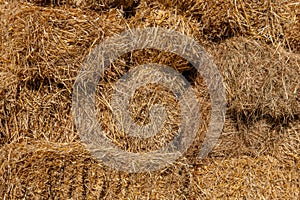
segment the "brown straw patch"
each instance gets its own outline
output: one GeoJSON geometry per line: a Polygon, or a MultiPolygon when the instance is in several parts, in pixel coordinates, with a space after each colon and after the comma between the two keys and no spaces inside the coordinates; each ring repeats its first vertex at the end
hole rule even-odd
{"type": "Polygon", "coordinates": [[[299,125],[300,103],[299,22],[299,1],[217,1],[154,1],[142,0],[137,9],[138,1],[120,1],[114,4],[109,3],[117,1],[77,1],[78,4],[65,1],[34,1],[28,2],[0,0],[0,183],[0,199],[217,199],[299,199],[300,161],[300,129],[299,125]],[[112,116],[109,111],[110,101],[116,81],[131,69],[139,65],[153,62],[168,65],[184,75],[194,88],[203,110],[198,137],[182,158],[169,166],[155,172],[132,174],[113,170],[94,158],[83,145],[74,125],[71,109],[73,84],[84,59],[91,50],[107,37],[117,34],[128,28],[138,28],[158,26],[178,31],[195,39],[211,54],[221,73],[226,87],[227,109],[225,124],[218,144],[207,158],[201,160],[197,158],[210,116],[210,100],[205,83],[192,67],[188,61],[172,53],[149,49],[134,51],[122,56],[105,71],[98,85],[98,114],[99,120],[113,142],[124,150],[135,152],[139,151],[144,152],[159,148],[172,139],[180,119],[176,117],[180,111],[173,94],[164,87],[153,85],[139,88],[131,99],[131,117],[140,123],[147,122],[150,107],[155,103],[165,104],[173,118],[171,129],[163,131],[158,136],[146,141],[139,141],[126,137],[115,130],[112,116]],[[126,9],[135,11],[126,17],[126,9]]]}
{"type": "MultiPolygon", "coordinates": [[[[177,8],[178,13],[197,19],[200,24],[200,30],[204,33],[206,38],[214,41],[218,41],[235,36],[245,36],[262,40],[268,43],[271,43],[276,46],[286,44],[290,42],[294,45],[295,41],[295,37],[290,35],[293,34],[299,35],[297,32],[299,25],[297,21],[299,21],[299,1],[295,0],[281,1],[283,0],[259,1],[248,0],[244,1],[239,0],[237,1],[223,0],[219,1],[201,0],[184,1],[172,0],[159,0],[159,2],[168,8],[177,8]]],[[[149,5],[156,4],[149,1],[146,1],[149,5]]]]}
{"type": "Polygon", "coordinates": [[[1,134],[5,139],[0,140],[9,142],[25,137],[42,138],[46,140],[69,142],[77,137],[74,130],[71,114],[72,88],[73,83],[84,59],[91,49],[105,37],[121,32],[123,28],[121,21],[124,20],[120,14],[114,10],[100,15],[91,11],[87,12],[66,7],[59,9],[43,8],[35,6],[31,6],[25,3],[1,4],[4,11],[1,17],[4,30],[3,32],[0,52],[2,52],[0,65],[2,80],[0,84],[1,93],[1,107],[0,111],[1,119],[1,134]]]}
{"type": "Polygon", "coordinates": [[[282,49],[275,49],[262,42],[240,37],[238,37],[225,41],[219,45],[207,46],[222,74],[226,85],[229,112],[235,115],[239,120],[243,120],[248,125],[253,119],[265,117],[270,117],[275,120],[279,120],[283,122],[290,118],[291,119],[299,117],[300,109],[299,99],[300,97],[299,79],[300,75],[300,58],[298,54],[289,53],[282,49]]]}

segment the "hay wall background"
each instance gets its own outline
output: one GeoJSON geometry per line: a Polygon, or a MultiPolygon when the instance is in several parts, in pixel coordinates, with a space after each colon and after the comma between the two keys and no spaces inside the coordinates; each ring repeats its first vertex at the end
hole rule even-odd
{"type": "MultiPolygon", "coordinates": [[[[248,1],[235,1],[223,0],[218,2],[202,0],[184,1],[171,0],[165,1],[115,1],[111,0],[105,1],[50,1],[46,0],[12,1],[0,0],[0,149],[0,198],[5,199],[195,199],[235,198],[258,199],[299,199],[300,193],[300,58],[299,50],[300,46],[300,2],[296,0],[248,1]],[[72,120],[71,106],[72,85],[83,60],[90,50],[106,38],[129,28],[155,26],[155,25],[173,29],[194,37],[212,56],[224,78],[228,102],[225,126],[219,144],[206,160],[199,160],[194,159],[201,140],[200,136],[183,158],[173,165],[158,172],[139,174],[129,174],[110,170],[90,156],[81,144],[72,120]]],[[[166,64],[175,68],[186,75],[197,89],[199,98],[203,98],[205,110],[209,113],[205,88],[200,77],[195,76],[188,62],[173,54],[151,50],[145,50],[131,53],[122,57],[110,67],[100,85],[103,95],[109,99],[112,89],[110,85],[130,68],[143,63],[154,62],[166,64]]],[[[101,108],[102,118],[110,131],[109,114],[104,103],[101,108]]]]}

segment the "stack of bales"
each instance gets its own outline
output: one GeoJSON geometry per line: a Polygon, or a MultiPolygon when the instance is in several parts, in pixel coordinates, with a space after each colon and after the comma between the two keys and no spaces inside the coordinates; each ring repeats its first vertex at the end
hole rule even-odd
{"type": "Polygon", "coordinates": [[[4,27],[6,28],[3,35],[3,42],[1,43],[2,61],[1,66],[3,77],[8,80],[1,83],[1,93],[3,101],[0,115],[1,115],[4,140],[11,141],[23,136],[38,138],[42,138],[53,141],[72,141],[76,136],[74,129],[70,111],[72,91],[72,87],[74,80],[83,60],[90,50],[105,37],[110,36],[123,30],[122,21],[123,19],[117,11],[113,10],[107,13],[99,14],[90,11],[88,12],[66,7],[55,9],[33,6],[26,4],[16,3],[14,8],[8,8],[1,19],[5,19],[4,27]]]}
{"type": "MultiPolygon", "coordinates": [[[[276,0],[259,2],[255,1],[208,1],[204,0],[180,1],[176,0],[106,1],[52,1],[30,0],[26,3],[19,1],[8,2],[0,0],[0,149],[0,197],[7,199],[35,198],[86,199],[124,199],[145,198],[149,199],[244,198],[280,198],[295,199],[299,193],[300,134],[299,119],[300,109],[299,2],[295,0],[284,1],[276,0]],[[115,171],[96,161],[82,145],[76,131],[71,110],[73,84],[84,59],[93,48],[107,37],[115,35],[129,28],[141,28],[157,26],[178,31],[195,39],[210,53],[223,78],[226,89],[227,101],[227,113],[224,128],[220,142],[208,158],[199,161],[196,157],[209,122],[210,110],[209,97],[206,86],[201,77],[195,73],[189,62],[177,55],[152,49],[134,51],[123,56],[108,68],[99,84],[97,100],[98,116],[102,126],[115,144],[128,151],[147,151],[159,148],[170,140],[174,135],[173,131],[160,133],[156,137],[143,141],[124,136],[122,132],[116,131],[109,105],[116,81],[130,69],[145,63],[158,63],[170,66],[185,75],[195,89],[202,106],[202,120],[197,139],[184,157],[172,165],[156,172],[135,174],[115,171]]],[[[138,121],[147,120],[150,96],[157,96],[152,102],[160,102],[167,107],[178,102],[163,88],[151,85],[149,92],[139,89],[132,101],[131,109],[133,117],[138,121]]],[[[176,116],[179,110],[175,105],[170,116],[176,116]]],[[[177,128],[176,119],[172,125],[177,128]]]]}

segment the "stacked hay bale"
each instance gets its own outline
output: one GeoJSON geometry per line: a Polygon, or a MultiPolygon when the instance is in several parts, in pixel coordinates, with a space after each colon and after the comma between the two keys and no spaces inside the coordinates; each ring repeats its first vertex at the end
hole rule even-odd
{"type": "MultiPolygon", "coordinates": [[[[236,36],[246,36],[254,39],[258,39],[274,45],[283,45],[293,41],[300,34],[296,32],[299,26],[299,1],[295,0],[281,1],[282,0],[262,1],[253,1],[249,0],[243,1],[222,0],[218,1],[200,0],[186,1],[170,0],[166,1],[162,0],[158,0],[159,3],[168,8],[177,8],[178,12],[188,17],[192,17],[198,20],[202,31],[207,39],[215,41],[220,41],[224,39],[236,36]],[[291,36],[291,32],[295,33],[295,35],[291,36]]],[[[149,6],[157,4],[156,2],[146,1],[149,6]]]]}
{"type": "Polygon", "coordinates": [[[1,83],[1,94],[5,101],[1,110],[1,116],[3,127],[2,132],[5,138],[10,142],[22,136],[38,138],[44,138],[53,141],[72,141],[75,137],[70,110],[71,103],[72,87],[74,80],[83,60],[93,46],[105,37],[121,32],[124,28],[122,24],[123,17],[115,10],[100,15],[91,11],[87,12],[67,7],[57,9],[45,8],[33,6],[27,4],[15,3],[15,8],[7,10],[1,18],[6,20],[4,26],[6,28],[3,35],[3,42],[1,43],[2,61],[3,76],[9,80],[1,83]]]}
{"type": "MultiPolygon", "coordinates": [[[[6,19],[3,27],[8,28],[2,44],[3,57],[2,70],[8,72],[2,75],[9,80],[1,84],[2,96],[5,100],[2,105],[3,126],[0,131],[4,136],[1,149],[1,196],[5,198],[22,198],[26,196],[30,198],[111,198],[118,198],[133,197],[137,195],[148,195],[153,198],[160,198],[183,197],[182,191],[188,192],[190,177],[185,165],[180,164],[153,174],[132,175],[111,170],[99,165],[78,143],[79,139],[74,126],[70,111],[72,84],[84,58],[90,50],[106,36],[123,31],[123,20],[118,11],[111,10],[107,13],[98,14],[94,12],[75,9],[66,6],[53,8],[34,6],[24,3],[16,3],[9,8],[2,19],[6,19]],[[171,184],[173,187],[164,187],[171,184]]],[[[105,73],[106,77],[99,85],[107,87],[121,75],[125,73],[126,64],[121,59],[120,63],[114,65],[105,73]]],[[[101,88],[103,93],[105,95],[105,88],[101,88]]],[[[188,68],[182,64],[182,69],[188,68]]]]}
{"type": "Polygon", "coordinates": [[[249,124],[253,119],[257,119],[267,117],[277,120],[286,120],[296,118],[299,114],[300,108],[300,104],[299,100],[300,96],[299,80],[300,74],[300,60],[299,55],[287,52],[281,48],[275,49],[260,41],[251,40],[241,37],[236,37],[227,40],[216,46],[210,50],[224,78],[227,90],[228,106],[228,111],[237,115],[237,118],[244,118],[245,122],[249,124]]]}
{"type": "MultiPolygon", "coordinates": [[[[296,1],[271,1],[265,2],[243,1],[205,1],[201,0],[185,1],[117,1],[33,1],[26,3],[17,1],[9,2],[2,0],[0,4],[0,79],[0,167],[0,197],[7,199],[36,198],[87,199],[129,199],[140,198],[155,199],[238,198],[283,198],[294,199],[299,196],[299,170],[300,148],[299,143],[300,85],[299,81],[300,73],[299,39],[297,34],[299,14],[295,8],[300,4],[296,1]],[[116,81],[130,69],[145,63],[158,63],[170,66],[185,75],[195,89],[200,100],[203,112],[198,137],[185,155],[172,165],[156,172],[135,174],[115,171],[96,161],[82,145],[74,126],[71,110],[72,85],[86,55],[105,38],[119,33],[128,28],[138,28],[158,26],[178,31],[194,38],[210,53],[224,79],[228,104],[226,119],[220,142],[208,158],[201,160],[196,159],[209,120],[210,112],[209,97],[206,86],[200,76],[195,73],[189,62],[175,54],[151,49],[134,51],[123,56],[108,68],[99,84],[97,100],[98,116],[109,137],[119,147],[132,152],[153,150],[161,147],[173,137],[177,121],[172,121],[174,129],[163,132],[156,137],[143,141],[124,136],[122,132],[116,131],[109,105],[116,81]]],[[[151,96],[155,96],[151,104],[159,102],[164,105],[177,104],[173,96],[163,88],[153,85],[145,92],[145,87],[138,90],[131,103],[132,117],[139,122],[147,119],[150,103],[146,100],[151,96]]],[[[174,118],[180,109],[170,106],[174,118]]]]}
{"type": "MultiPolygon", "coordinates": [[[[114,119],[110,105],[110,100],[114,91],[114,84],[118,79],[114,79],[109,78],[101,81],[100,86],[101,97],[98,102],[97,108],[99,108],[98,114],[103,128],[108,131],[109,138],[114,141],[120,147],[133,152],[144,151],[148,151],[158,149],[169,142],[177,132],[180,121],[176,120],[180,112],[177,102],[173,95],[169,94],[161,87],[150,85],[148,89],[148,96],[143,91],[138,92],[140,97],[136,96],[131,99],[139,99],[139,101],[130,106],[132,110],[139,110],[139,113],[133,112],[137,121],[149,121],[149,107],[157,102],[161,102],[162,104],[170,109],[170,105],[174,110],[169,110],[170,114],[167,119],[174,119],[165,123],[173,127],[161,132],[154,137],[143,141],[137,138],[127,138],[123,132],[116,131],[117,129],[115,125],[111,123],[114,119]]],[[[137,9],[136,15],[130,19],[128,25],[131,29],[158,26],[174,30],[194,38],[198,38],[199,42],[201,37],[198,30],[199,28],[196,20],[189,20],[181,15],[176,15],[176,10],[172,9],[162,10],[158,7],[154,8],[148,8],[146,3],[141,3],[137,9]]],[[[123,56],[127,69],[132,69],[140,65],[145,64],[154,63],[163,64],[171,67],[182,73],[187,73],[187,78],[192,80],[196,78],[195,74],[190,73],[192,68],[188,61],[173,53],[167,52],[162,52],[156,49],[144,49],[142,50],[137,50],[123,56]]],[[[199,133],[194,145],[198,146],[191,149],[200,151],[198,148],[208,127],[208,122],[210,114],[210,108],[209,95],[204,82],[201,77],[197,76],[199,78],[193,84],[197,90],[197,94],[200,99],[202,110],[201,116],[203,120],[201,123],[199,133]]],[[[126,72],[119,73],[119,78],[126,72]]],[[[110,71],[106,75],[110,76],[110,71]]]]}

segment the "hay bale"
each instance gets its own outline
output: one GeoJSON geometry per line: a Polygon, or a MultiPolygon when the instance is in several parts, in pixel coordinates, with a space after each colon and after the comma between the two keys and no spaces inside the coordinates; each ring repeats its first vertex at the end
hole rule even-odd
{"type": "Polygon", "coordinates": [[[29,5],[25,3],[15,2],[8,4],[1,4],[1,24],[2,30],[0,48],[1,55],[0,66],[2,80],[0,84],[1,106],[0,110],[1,122],[0,132],[3,137],[2,143],[11,142],[21,137],[42,138],[51,141],[71,142],[77,137],[73,125],[71,115],[71,101],[73,83],[84,59],[91,49],[105,37],[121,32],[124,28],[121,24],[123,18],[116,10],[112,10],[106,13],[100,15],[91,11],[88,12],[66,7],[54,9],[29,5]]]}
{"type": "MultiPolygon", "coordinates": [[[[172,139],[178,128],[178,117],[180,110],[173,95],[166,91],[166,89],[152,85],[142,88],[146,91],[140,90],[136,91],[136,95],[133,99],[130,106],[132,117],[139,122],[144,121],[149,121],[149,108],[158,102],[166,107],[168,111],[168,119],[172,119],[165,123],[169,126],[156,135],[147,140],[142,140],[138,138],[126,137],[124,133],[118,130],[114,124],[114,120],[110,105],[111,98],[114,90],[114,85],[119,78],[127,72],[120,70],[120,74],[115,78],[104,79],[100,82],[98,104],[97,103],[99,121],[101,121],[103,127],[106,131],[109,138],[114,141],[119,147],[133,152],[146,151],[157,149],[166,144],[172,139]]],[[[130,29],[158,26],[178,31],[196,39],[200,38],[196,21],[192,20],[188,20],[183,16],[175,14],[175,10],[162,10],[159,8],[154,9],[146,7],[146,4],[141,4],[138,8],[135,16],[130,19],[129,24],[130,29]]],[[[173,68],[180,72],[188,73],[187,78],[195,79],[195,75],[190,63],[186,60],[175,54],[168,52],[164,52],[153,49],[135,50],[124,56],[125,63],[127,70],[132,69],[142,64],[155,63],[164,64],[173,68]]],[[[199,151],[198,147],[207,129],[208,120],[210,115],[210,107],[209,96],[204,81],[200,78],[192,83],[196,90],[201,102],[201,107],[203,111],[201,115],[203,119],[197,140],[194,144],[194,148],[191,148],[190,154],[195,151],[199,151]]],[[[105,76],[110,76],[111,72],[108,70],[105,76]]],[[[118,66],[123,69],[123,65],[118,66]]]]}
{"type": "Polygon", "coordinates": [[[91,159],[87,153],[79,144],[73,143],[49,143],[45,141],[29,140],[24,138],[23,141],[19,141],[18,143],[12,143],[3,147],[1,153],[1,166],[3,166],[0,172],[1,176],[1,187],[0,196],[9,199],[19,199],[25,196],[29,198],[61,198],[66,199],[70,197],[78,199],[88,195],[95,198],[99,195],[97,186],[100,187],[104,180],[101,169],[97,171],[98,165],[91,159]]]}
{"type": "Polygon", "coordinates": [[[25,196],[28,198],[45,198],[80,199],[78,198],[97,199],[103,198],[110,199],[127,199],[125,198],[148,197],[154,199],[158,198],[163,199],[175,197],[182,198],[189,195],[190,182],[192,178],[189,171],[189,167],[182,164],[178,164],[154,173],[130,174],[123,172],[112,171],[98,163],[86,152],[82,146],[77,143],[54,143],[36,140],[24,140],[17,143],[12,143],[3,147],[0,154],[0,184],[1,182],[0,196],[9,199],[19,199],[25,196]]]}
{"type": "Polygon", "coordinates": [[[284,123],[287,119],[292,119],[300,115],[300,90],[299,86],[300,68],[300,57],[296,54],[289,53],[282,49],[275,49],[262,42],[247,39],[242,37],[238,37],[227,40],[219,45],[207,46],[208,51],[212,54],[215,61],[223,77],[226,88],[228,104],[228,112],[232,114],[238,119],[248,124],[252,121],[264,117],[272,117],[275,121],[284,123]]]}
{"type": "Polygon", "coordinates": [[[51,82],[60,83],[71,89],[70,80],[75,78],[78,71],[83,60],[91,48],[92,48],[105,37],[110,36],[123,30],[122,22],[123,18],[118,12],[114,10],[100,15],[91,11],[88,12],[65,7],[60,9],[43,8],[35,6],[31,6],[24,4],[16,3],[13,13],[7,12],[8,15],[0,16],[6,19],[5,27],[7,28],[1,48],[4,53],[3,58],[7,65],[14,65],[11,70],[14,74],[18,74],[21,79],[26,80],[37,78],[42,80],[46,78],[51,82]]]}
{"type": "Polygon", "coordinates": [[[299,119],[298,119],[288,125],[283,131],[282,137],[280,139],[275,149],[277,150],[273,152],[274,156],[279,159],[288,166],[298,165],[299,167],[300,163],[300,123],[299,119]]]}
{"type": "MultiPolygon", "coordinates": [[[[199,25],[196,20],[190,18],[186,18],[184,15],[178,14],[175,9],[162,9],[160,4],[154,4],[150,8],[146,2],[141,2],[137,9],[135,16],[130,19],[129,24],[129,28],[137,28],[154,27],[158,26],[167,29],[177,31],[190,37],[199,42],[203,42],[201,33],[199,31],[199,25]]],[[[140,51],[140,53],[133,52],[132,56],[131,61],[134,64],[148,63],[150,62],[154,63],[165,64],[176,69],[181,72],[191,69],[187,61],[179,56],[169,53],[169,54],[156,50],[148,51],[140,51]]]]}
{"type": "Polygon", "coordinates": [[[281,140],[287,136],[282,129],[281,125],[276,124],[270,120],[265,119],[261,119],[247,125],[239,123],[229,115],[226,119],[223,131],[219,139],[219,144],[215,148],[210,154],[210,158],[235,158],[245,156],[257,157],[267,155],[273,155],[273,154],[281,143],[281,140]]]}
{"type": "Polygon", "coordinates": [[[231,198],[238,199],[242,198],[251,199],[258,199],[262,198],[269,199],[297,199],[299,196],[299,166],[295,165],[288,166],[283,163],[284,160],[277,160],[276,158],[266,155],[268,156],[260,156],[255,158],[249,157],[242,157],[227,159],[212,159],[210,162],[194,167],[193,176],[194,178],[192,184],[194,187],[195,194],[194,196],[198,198],[209,199],[219,198],[224,199],[231,198]]]}
{"type": "Polygon", "coordinates": [[[225,127],[219,144],[210,155],[209,159],[201,162],[198,161],[198,165],[194,165],[193,172],[193,185],[197,188],[195,196],[208,199],[215,198],[224,198],[228,197],[237,198],[243,197],[244,198],[285,198],[296,199],[299,195],[298,190],[299,186],[298,179],[300,178],[299,171],[300,158],[299,133],[300,133],[299,118],[292,122],[287,127],[264,119],[257,121],[248,127],[244,126],[240,128],[235,120],[227,118],[225,127]],[[278,189],[279,188],[284,188],[284,190],[278,189]]]}
{"type": "MultiPolygon", "coordinates": [[[[186,165],[187,160],[181,159],[174,165],[156,172],[148,173],[130,174],[122,172],[112,171],[94,160],[79,143],[56,143],[40,140],[23,138],[22,140],[3,146],[0,152],[0,196],[9,199],[19,199],[25,196],[29,198],[89,198],[94,199],[105,198],[109,199],[144,198],[157,199],[180,198],[209,198],[226,197],[277,198],[287,197],[293,199],[297,197],[298,193],[299,165],[300,161],[299,152],[299,121],[296,121],[284,130],[286,134],[281,134],[272,154],[260,155],[245,155],[240,154],[233,157],[213,157],[197,161],[192,165],[186,165]],[[286,188],[279,191],[278,188],[286,188]]],[[[261,128],[252,126],[258,131],[261,128]]],[[[266,122],[258,122],[257,126],[266,122]]],[[[228,128],[228,133],[233,132],[228,128]]]]}
{"type": "MultiPolygon", "coordinates": [[[[300,2],[293,0],[285,1],[281,0],[263,1],[250,1],[252,0],[240,1],[223,0],[219,1],[199,0],[188,1],[168,0],[167,1],[161,0],[157,0],[167,8],[177,8],[179,13],[196,18],[200,24],[200,30],[205,34],[206,38],[214,41],[218,41],[235,36],[242,36],[240,35],[262,40],[275,45],[285,43],[286,41],[284,28],[288,27],[292,24],[295,17],[295,4],[300,2]]],[[[150,1],[147,2],[151,5],[150,1]]]]}

